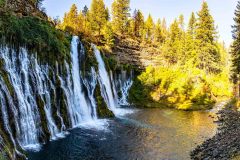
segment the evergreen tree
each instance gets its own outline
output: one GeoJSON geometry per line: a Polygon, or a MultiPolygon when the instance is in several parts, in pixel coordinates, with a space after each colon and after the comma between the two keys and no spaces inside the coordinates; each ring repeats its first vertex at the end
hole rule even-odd
{"type": "Polygon", "coordinates": [[[185,62],[186,58],[185,53],[186,55],[186,36],[185,29],[184,16],[181,14],[178,19],[179,27],[180,29],[178,43],[179,43],[177,47],[179,48],[177,48],[178,50],[178,59],[183,65],[185,62]]]}
{"type": "Polygon", "coordinates": [[[184,31],[185,30],[184,17],[182,14],[179,16],[179,22],[180,28],[184,31]]]}
{"type": "Polygon", "coordinates": [[[188,25],[186,36],[186,49],[185,58],[185,62],[191,60],[193,62],[195,62],[196,58],[196,46],[195,42],[196,30],[196,18],[194,12],[192,12],[188,25]]]}
{"type": "Polygon", "coordinates": [[[189,35],[193,38],[195,34],[196,30],[196,18],[194,12],[192,12],[188,25],[188,30],[187,31],[189,35]]]}
{"type": "Polygon", "coordinates": [[[87,16],[89,10],[87,6],[85,5],[82,11],[82,14],[85,16],[87,16]]]}
{"type": "Polygon", "coordinates": [[[142,35],[144,28],[144,17],[141,11],[139,10],[135,10],[133,14],[132,22],[132,26],[133,36],[137,37],[138,38],[142,37],[142,35]]]}
{"type": "Polygon", "coordinates": [[[154,27],[154,23],[151,15],[149,13],[149,15],[145,23],[146,37],[146,39],[151,41],[153,39],[154,27]]]}
{"type": "Polygon", "coordinates": [[[130,0],[114,0],[113,4],[112,5],[112,21],[114,32],[120,35],[121,36],[125,34],[123,33],[126,33],[128,29],[127,30],[128,19],[130,16],[130,12],[129,14],[130,9],[129,4],[130,6],[130,0]]]}
{"type": "Polygon", "coordinates": [[[82,26],[81,34],[82,33],[84,37],[89,37],[87,38],[91,37],[92,32],[91,29],[90,14],[87,6],[86,5],[80,14],[79,12],[79,22],[80,22],[79,26],[82,26]]]}
{"type": "Polygon", "coordinates": [[[168,32],[166,19],[164,17],[161,24],[162,28],[161,26],[162,30],[163,41],[165,41],[167,37],[168,32]]]}
{"type": "Polygon", "coordinates": [[[161,21],[162,20],[158,19],[154,30],[154,38],[155,42],[163,43],[164,39],[163,34],[161,23],[161,21]]]}
{"type": "Polygon", "coordinates": [[[218,63],[220,60],[220,56],[217,50],[216,43],[216,32],[213,18],[210,13],[207,2],[204,1],[201,9],[198,13],[198,17],[199,16],[196,28],[196,35],[197,55],[197,66],[202,69],[203,69],[208,72],[214,72],[214,73],[219,71],[219,67],[218,63]]]}
{"type": "Polygon", "coordinates": [[[169,37],[168,37],[164,47],[164,56],[169,64],[174,64],[178,62],[181,55],[179,53],[180,44],[181,36],[181,30],[179,26],[178,20],[176,18],[172,24],[171,24],[169,33],[169,37]]]}
{"type": "MultiPolygon", "coordinates": [[[[240,43],[240,1],[238,1],[237,7],[235,11],[235,15],[234,20],[235,23],[232,28],[233,28],[232,34],[233,32],[233,37],[234,41],[231,47],[232,66],[232,77],[234,84],[237,84],[239,80],[240,68],[240,47],[239,49],[240,43]]],[[[238,96],[236,97],[240,97],[240,84],[238,87],[238,91],[235,88],[235,94],[238,96]],[[238,93],[237,95],[237,91],[238,93]]]]}
{"type": "Polygon", "coordinates": [[[108,14],[108,10],[107,10],[103,1],[104,0],[92,0],[92,2],[91,7],[89,12],[91,25],[92,30],[93,34],[93,35],[97,36],[98,40],[99,40],[101,34],[101,30],[106,24],[109,16],[108,14]]]}
{"type": "Polygon", "coordinates": [[[114,36],[111,24],[110,22],[106,22],[108,23],[104,26],[103,31],[103,32],[105,43],[108,47],[113,47],[114,43],[114,36]]]}
{"type": "Polygon", "coordinates": [[[61,26],[62,29],[76,35],[78,34],[78,10],[76,5],[74,3],[71,7],[71,8],[69,12],[64,14],[63,22],[61,26]]]}

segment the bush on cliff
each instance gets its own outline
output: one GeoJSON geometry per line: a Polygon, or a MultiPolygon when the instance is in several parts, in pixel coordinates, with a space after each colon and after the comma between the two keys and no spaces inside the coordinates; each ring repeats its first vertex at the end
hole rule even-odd
{"type": "Polygon", "coordinates": [[[66,60],[70,59],[70,37],[66,36],[63,32],[55,29],[55,27],[48,22],[35,17],[26,16],[21,18],[13,15],[9,13],[5,13],[0,16],[0,37],[2,42],[5,43],[10,44],[17,47],[20,46],[26,46],[30,51],[38,53],[38,57],[45,62],[47,62],[50,64],[55,64],[56,59],[60,63],[66,60]]]}

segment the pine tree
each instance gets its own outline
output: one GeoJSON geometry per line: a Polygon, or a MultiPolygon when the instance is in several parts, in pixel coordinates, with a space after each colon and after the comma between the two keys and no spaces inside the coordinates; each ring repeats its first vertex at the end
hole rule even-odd
{"type": "Polygon", "coordinates": [[[135,10],[133,15],[132,22],[132,28],[133,36],[137,37],[138,38],[142,37],[142,35],[144,28],[144,17],[141,11],[139,10],[135,10]]]}
{"type": "Polygon", "coordinates": [[[89,10],[87,6],[85,5],[82,11],[82,14],[85,16],[87,16],[89,10]]]}
{"type": "MultiPolygon", "coordinates": [[[[231,76],[234,84],[236,84],[238,83],[240,79],[239,80],[240,74],[240,47],[239,49],[240,43],[240,1],[238,1],[237,7],[235,11],[235,15],[234,20],[235,23],[232,28],[233,28],[232,34],[233,32],[233,37],[234,41],[231,47],[232,66],[231,76]]],[[[238,91],[237,90],[235,86],[235,94],[239,99],[240,95],[240,84],[239,82],[238,91]],[[238,94],[236,93],[238,92],[238,94]]]]}
{"type": "Polygon", "coordinates": [[[103,1],[104,0],[92,0],[92,2],[91,7],[89,12],[91,25],[92,31],[94,36],[95,35],[99,40],[101,33],[101,31],[106,24],[109,16],[108,14],[108,10],[107,10],[103,1]]]}
{"type": "Polygon", "coordinates": [[[196,35],[197,55],[197,66],[202,69],[203,69],[207,72],[213,72],[215,73],[219,71],[219,67],[218,63],[220,60],[220,56],[217,50],[216,43],[216,31],[213,18],[210,13],[207,2],[204,1],[201,9],[198,13],[198,17],[199,16],[196,28],[196,35]]]}
{"type": "Polygon", "coordinates": [[[178,19],[179,26],[180,30],[179,35],[180,33],[178,41],[179,44],[177,50],[178,48],[178,60],[183,64],[185,63],[186,57],[185,58],[186,50],[186,36],[185,29],[184,16],[181,14],[178,19]]]}
{"type": "Polygon", "coordinates": [[[104,26],[103,31],[103,32],[105,43],[108,47],[112,47],[114,44],[114,36],[111,24],[110,22],[106,22],[108,23],[104,26]]]}
{"type": "Polygon", "coordinates": [[[86,37],[90,38],[92,33],[91,28],[90,15],[89,10],[87,6],[85,6],[83,10],[81,10],[83,11],[79,13],[79,24],[80,22],[79,26],[82,26],[82,30],[81,31],[82,35],[86,38],[86,37]]]}
{"type": "Polygon", "coordinates": [[[165,41],[167,37],[168,32],[167,29],[168,31],[167,27],[167,23],[165,18],[163,18],[161,25],[163,26],[161,27],[162,29],[163,41],[165,41]]]}
{"type": "Polygon", "coordinates": [[[69,12],[64,14],[63,22],[61,26],[62,30],[64,30],[76,35],[78,34],[78,10],[76,5],[74,3],[71,7],[71,8],[69,12]]]}
{"type": "Polygon", "coordinates": [[[162,28],[161,21],[162,20],[158,19],[154,30],[154,41],[156,42],[163,43],[164,40],[162,28]]]}
{"type": "Polygon", "coordinates": [[[169,33],[169,37],[168,37],[164,47],[164,56],[168,62],[170,64],[174,64],[178,62],[181,56],[179,52],[181,36],[181,29],[179,23],[177,19],[176,18],[172,24],[171,24],[169,33]]]}
{"type": "Polygon", "coordinates": [[[195,34],[196,30],[196,18],[194,12],[192,12],[188,25],[188,30],[187,31],[189,35],[193,38],[195,34]]]}
{"type": "Polygon", "coordinates": [[[185,31],[183,30],[185,30],[184,17],[182,14],[178,17],[180,18],[178,19],[181,30],[185,31]]]}
{"type": "Polygon", "coordinates": [[[127,27],[128,21],[129,16],[130,18],[130,12],[129,14],[130,9],[129,4],[130,6],[130,0],[114,0],[113,4],[112,5],[112,21],[114,32],[122,36],[126,33],[128,29],[127,27]]]}
{"type": "Polygon", "coordinates": [[[186,49],[185,58],[185,62],[191,60],[193,62],[195,62],[196,56],[196,46],[195,42],[196,30],[196,18],[194,12],[192,12],[188,25],[186,36],[186,49]]]}
{"type": "Polygon", "coordinates": [[[151,41],[152,40],[153,40],[154,27],[154,23],[151,15],[149,13],[149,15],[145,23],[146,37],[146,39],[151,41]]]}

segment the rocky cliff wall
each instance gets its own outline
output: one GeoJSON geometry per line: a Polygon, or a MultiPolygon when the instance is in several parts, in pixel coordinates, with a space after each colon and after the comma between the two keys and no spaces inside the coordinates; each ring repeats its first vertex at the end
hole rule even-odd
{"type": "Polygon", "coordinates": [[[113,54],[118,62],[121,64],[128,65],[132,65],[142,70],[143,69],[144,69],[148,66],[152,65],[153,66],[157,66],[165,63],[161,57],[161,53],[160,49],[154,46],[150,46],[142,44],[141,45],[138,41],[127,39],[124,40],[118,41],[116,46],[115,46],[113,50],[113,54]]]}
{"type": "Polygon", "coordinates": [[[5,11],[11,12],[20,17],[25,16],[31,16],[38,17],[42,19],[47,20],[48,18],[46,14],[42,11],[40,6],[38,0],[1,0],[2,2],[2,4],[0,8],[0,11],[4,12],[5,11]]]}

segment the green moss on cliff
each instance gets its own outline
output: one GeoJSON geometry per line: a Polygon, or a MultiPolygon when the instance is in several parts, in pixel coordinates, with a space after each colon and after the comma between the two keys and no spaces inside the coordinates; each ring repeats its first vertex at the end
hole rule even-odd
{"type": "Polygon", "coordinates": [[[32,52],[38,52],[38,57],[42,61],[54,65],[57,60],[60,64],[64,62],[64,60],[70,61],[70,45],[71,37],[66,35],[62,32],[58,30],[52,25],[48,22],[35,17],[26,16],[21,18],[13,15],[9,13],[3,13],[0,17],[0,39],[2,43],[10,44],[14,47],[18,48],[20,46],[25,46],[32,52]]]}
{"type": "Polygon", "coordinates": [[[70,121],[69,121],[67,109],[68,108],[67,106],[66,97],[62,88],[61,87],[61,83],[60,79],[57,78],[55,86],[56,86],[56,103],[57,105],[60,109],[60,113],[64,121],[67,128],[69,128],[71,125],[70,121]]]}
{"type": "MultiPolygon", "coordinates": [[[[98,64],[95,57],[93,49],[90,43],[83,40],[83,42],[82,42],[84,46],[83,45],[85,52],[84,58],[83,56],[82,59],[80,60],[82,60],[80,64],[81,64],[82,73],[85,75],[87,74],[84,74],[91,71],[91,67],[94,67],[96,69],[98,68],[98,64]]],[[[81,50],[82,49],[80,45],[79,46],[79,50],[81,50]]]]}
{"type": "Polygon", "coordinates": [[[50,133],[48,129],[47,121],[45,112],[44,107],[45,107],[44,102],[39,94],[38,96],[37,94],[36,101],[39,109],[41,120],[41,126],[44,133],[41,138],[42,138],[41,141],[45,141],[49,140],[46,138],[50,137],[51,134],[50,133]]]}
{"type": "Polygon", "coordinates": [[[4,81],[9,91],[11,96],[14,97],[15,93],[14,89],[12,85],[8,76],[8,74],[5,70],[4,66],[5,66],[4,60],[2,59],[0,59],[0,74],[4,81]]]}
{"type": "Polygon", "coordinates": [[[104,100],[102,96],[101,95],[100,87],[98,83],[95,90],[95,94],[94,94],[96,98],[97,108],[97,114],[99,118],[110,118],[114,117],[114,116],[113,112],[108,109],[107,105],[104,100]]]}
{"type": "Polygon", "coordinates": [[[0,0],[0,7],[3,7],[5,4],[5,0],[0,0]]]}
{"type": "Polygon", "coordinates": [[[7,160],[5,153],[6,154],[5,152],[1,152],[0,155],[0,160],[7,160]]]}

